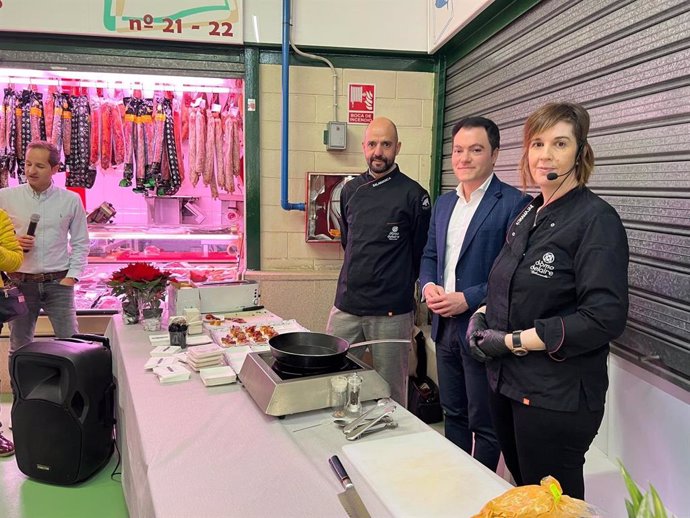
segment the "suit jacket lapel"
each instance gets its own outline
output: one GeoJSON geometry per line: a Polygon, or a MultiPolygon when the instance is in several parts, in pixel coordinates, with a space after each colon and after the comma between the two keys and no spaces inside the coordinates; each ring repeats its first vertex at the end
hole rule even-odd
{"type": "Polygon", "coordinates": [[[500,182],[495,175],[487,189],[468,227],[459,257],[459,261],[468,248],[480,227],[495,205],[501,196],[500,182]]]}
{"type": "Polygon", "coordinates": [[[441,230],[439,233],[437,247],[437,251],[439,251],[439,257],[441,260],[441,266],[445,268],[445,253],[449,223],[454,209],[458,199],[457,195],[454,197],[448,197],[449,202],[443,206],[439,208],[439,220],[437,223],[437,228],[441,230]]]}

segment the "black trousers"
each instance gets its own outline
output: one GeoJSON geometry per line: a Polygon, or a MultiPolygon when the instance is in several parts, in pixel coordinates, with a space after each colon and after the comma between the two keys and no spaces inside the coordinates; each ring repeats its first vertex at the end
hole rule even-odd
{"type": "Polygon", "coordinates": [[[581,390],[579,409],[575,412],[557,411],[533,407],[511,399],[490,390],[489,405],[494,425],[506,464],[518,485],[538,484],[542,478],[551,475],[559,481],[565,494],[577,498],[584,499],[584,483],[583,470],[585,455],[597,433],[603,417],[604,409],[592,411],[587,407],[584,394],[581,390]]]}
{"type": "Polygon", "coordinates": [[[466,345],[461,337],[465,330],[458,325],[456,319],[448,318],[441,318],[440,331],[436,345],[436,356],[440,399],[445,417],[445,437],[461,448],[491,470],[495,471],[499,462],[500,448],[491,420],[488,400],[489,388],[485,365],[472,358],[466,345]]]}

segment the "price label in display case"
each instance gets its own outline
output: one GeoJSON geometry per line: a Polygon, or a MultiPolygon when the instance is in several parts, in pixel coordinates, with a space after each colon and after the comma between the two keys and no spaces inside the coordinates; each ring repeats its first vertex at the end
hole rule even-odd
{"type": "Polygon", "coordinates": [[[60,3],[58,9],[37,9],[33,2],[24,2],[8,0],[0,0],[0,7],[3,11],[0,21],[0,30],[30,32],[156,39],[233,44],[243,44],[241,0],[72,0],[67,3],[60,3]]]}

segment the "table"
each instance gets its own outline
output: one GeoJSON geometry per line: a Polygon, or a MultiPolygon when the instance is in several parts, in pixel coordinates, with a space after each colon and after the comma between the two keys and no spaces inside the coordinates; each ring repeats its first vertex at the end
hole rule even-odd
{"type": "MultiPolygon", "coordinates": [[[[327,410],[302,413],[280,419],[263,414],[240,384],[205,388],[196,372],[188,382],[161,385],[153,373],[143,370],[151,348],[145,331],[138,325],[125,326],[117,315],[109,325],[105,335],[110,338],[113,352],[113,368],[118,387],[118,437],[123,459],[123,490],[131,518],[222,517],[346,517],[336,495],[343,490],[326,461],[332,454],[340,455],[372,516],[386,518],[392,515],[342,453],[342,447],[350,443],[333,423],[327,410]]],[[[400,427],[363,438],[359,441],[377,440],[431,430],[428,426],[401,407],[394,413],[400,427]]],[[[477,464],[479,476],[486,476],[481,465],[477,464]]],[[[476,512],[482,503],[472,502],[471,506],[476,512]]]]}

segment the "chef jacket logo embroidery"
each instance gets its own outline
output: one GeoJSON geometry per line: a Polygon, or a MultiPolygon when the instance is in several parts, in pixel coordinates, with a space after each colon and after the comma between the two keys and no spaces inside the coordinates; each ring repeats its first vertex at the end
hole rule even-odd
{"type": "Polygon", "coordinates": [[[530,268],[530,273],[544,278],[549,279],[553,277],[555,267],[551,265],[555,260],[554,254],[550,252],[546,252],[542,257],[542,259],[537,260],[530,268]]]}
{"type": "Polygon", "coordinates": [[[520,224],[534,208],[534,205],[530,204],[523,211],[521,215],[519,216],[515,222],[515,226],[519,226],[520,224]]]}
{"type": "Polygon", "coordinates": [[[388,177],[380,181],[378,181],[372,184],[372,187],[377,187],[391,180],[391,178],[393,177],[389,176],[388,177]]]}
{"type": "Polygon", "coordinates": [[[399,227],[397,226],[393,226],[387,237],[389,241],[395,241],[399,240],[400,236],[399,231],[399,227]]]}

